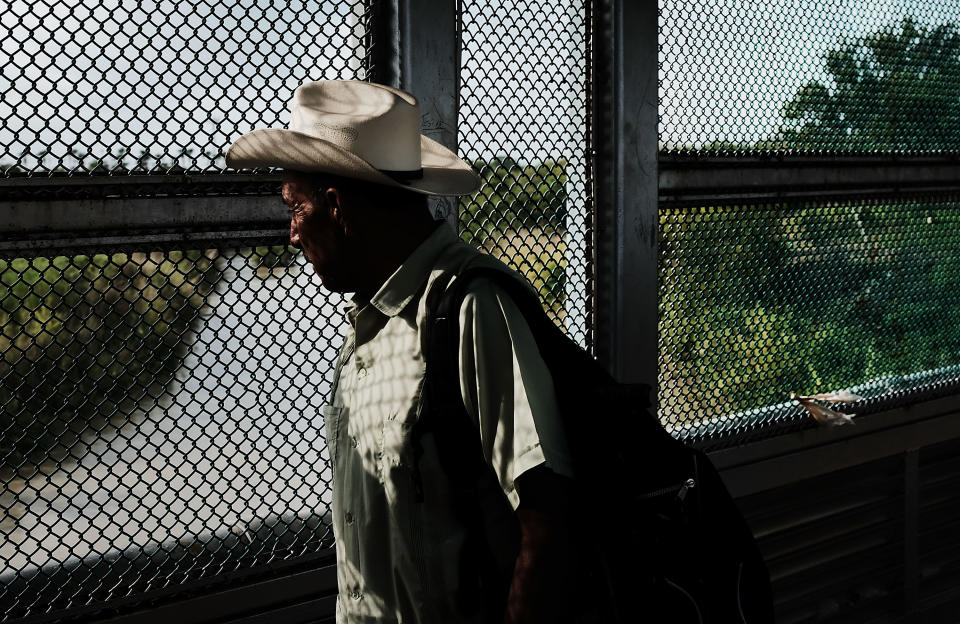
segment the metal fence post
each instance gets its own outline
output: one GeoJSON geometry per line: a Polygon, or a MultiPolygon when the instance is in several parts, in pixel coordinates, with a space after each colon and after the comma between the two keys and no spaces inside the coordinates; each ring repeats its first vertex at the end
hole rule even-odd
{"type": "Polygon", "coordinates": [[[368,70],[368,79],[373,82],[394,87],[401,88],[400,48],[401,42],[397,0],[368,0],[369,25],[366,43],[366,63],[368,70]]]}
{"type": "Polygon", "coordinates": [[[658,33],[657,4],[651,1],[597,0],[594,13],[593,88],[596,150],[594,166],[596,185],[596,354],[619,381],[648,383],[655,387],[658,374],[657,306],[658,292],[657,253],[658,231],[657,181],[658,129],[658,33]]]}
{"type": "MultiPolygon", "coordinates": [[[[421,108],[423,133],[454,151],[457,151],[460,68],[460,36],[457,17],[458,7],[456,0],[396,0],[400,48],[399,48],[400,87],[416,96],[421,108]]],[[[455,226],[457,222],[457,198],[432,198],[431,205],[438,217],[442,216],[455,226]]]]}

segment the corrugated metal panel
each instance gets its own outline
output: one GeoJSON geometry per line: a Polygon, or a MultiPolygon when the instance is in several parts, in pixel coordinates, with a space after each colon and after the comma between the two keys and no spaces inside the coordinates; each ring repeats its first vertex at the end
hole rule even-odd
{"type": "Polygon", "coordinates": [[[920,457],[919,533],[918,537],[919,553],[920,601],[926,605],[951,601],[955,604],[952,621],[960,621],[960,440],[953,440],[922,450],[920,457]]]}
{"type": "Polygon", "coordinates": [[[757,537],[771,574],[774,588],[778,623],[855,621],[864,622],[873,616],[898,610],[902,601],[903,567],[903,475],[901,458],[891,458],[809,479],[744,498],[738,501],[757,537]]]}

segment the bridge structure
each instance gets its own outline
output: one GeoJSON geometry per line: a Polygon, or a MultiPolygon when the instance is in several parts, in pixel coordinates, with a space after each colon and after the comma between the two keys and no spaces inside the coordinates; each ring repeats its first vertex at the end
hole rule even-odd
{"type": "Polygon", "coordinates": [[[0,8],[4,18],[0,157],[0,621],[21,624],[74,622],[331,623],[337,589],[330,512],[330,477],[322,417],[344,326],[341,297],[324,294],[298,251],[287,246],[288,216],[279,199],[279,171],[227,169],[222,154],[233,137],[256,127],[282,127],[293,88],[309,79],[362,79],[402,87],[420,101],[425,132],[473,163],[484,182],[476,196],[430,204],[461,236],[529,276],[554,320],[622,381],[651,384],[659,419],[672,434],[710,453],[757,538],[773,579],[778,622],[956,622],[960,609],[960,152],[960,57],[955,0],[815,3],[592,0],[343,0],[173,3],[121,1],[115,9],[82,1],[45,0],[0,8]],[[831,427],[822,416],[840,413],[854,424],[831,427]]]}

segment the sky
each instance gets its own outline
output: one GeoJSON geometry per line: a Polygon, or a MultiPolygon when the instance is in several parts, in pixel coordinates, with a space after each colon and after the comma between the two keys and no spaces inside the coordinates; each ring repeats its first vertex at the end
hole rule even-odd
{"type": "Polygon", "coordinates": [[[831,86],[824,65],[824,53],[912,16],[922,25],[936,25],[948,22],[960,23],[960,0],[660,0],[660,135],[662,148],[696,147],[717,140],[751,143],[772,135],[781,123],[780,111],[803,84],[816,80],[831,86]]]}
{"type": "MultiPolygon", "coordinates": [[[[117,6],[92,0],[11,1],[6,4],[0,26],[0,92],[0,162],[10,163],[23,152],[50,152],[44,163],[76,166],[71,150],[101,155],[118,150],[221,152],[235,136],[254,128],[285,125],[289,97],[296,85],[308,79],[361,77],[362,6],[352,0],[251,0],[186,3],[163,0],[120,0],[117,6]]],[[[960,0],[925,2],[918,0],[660,0],[660,131],[662,147],[696,146],[713,140],[754,141],[770,135],[779,126],[781,106],[807,81],[827,79],[822,62],[825,51],[913,15],[924,25],[960,20],[960,0]]],[[[578,1],[465,0],[462,145],[470,153],[511,153],[525,160],[582,144],[585,72],[582,10],[578,1]]],[[[199,166],[221,165],[199,157],[199,166]]]]}
{"type": "Polygon", "coordinates": [[[362,8],[355,2],[248,0],[187,3],[164,0],[121,0],[117,5],[91,0],[51,0],[47,3],[12,0],[3,11],[0,39],[1,91],[5,94],[0,103],[0,163],[18,157],[24,149],[35,154],[45,148],[55,157],[46,159],[74,166],[71,150],[101,155],[123,147],[134,153],[142,150],[175,153],[188,148],[198,153],[222,151],[233,137],[257,127],[283,125],[287,120],[287,106],[294,87],[307,80],[357,77],[363,52],[359,25],[362,8]]]}

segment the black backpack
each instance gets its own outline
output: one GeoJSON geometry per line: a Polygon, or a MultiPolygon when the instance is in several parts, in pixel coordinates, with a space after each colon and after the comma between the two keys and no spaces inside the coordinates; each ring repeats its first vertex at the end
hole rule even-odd
{"type": "Polygon", "coordinates": [[[575,471],[574,501],[587,501],[570,522],[574,536],[571,546],[576,568],[570,617],[571,622],[661,622],[673,624],[767,624],[774,621],[769,576],[752,534],[707,455],[674,439],[649,412],[649,386],[619,384],[586,352],[573,342],[548,318],[534,293],[513,275],[495,268],[468,268],[453,281],[437,306],[428,343],[423,412],[414,432],[414,440],[426,430],[434,431],[443,468],[457,485],[451,505],[468,528],[468,545],[462,555],[461,572],[474,574],[478,585],[462,595],[461,609],[482,614],[483,621],[502,622],[510,578],[489,556],[475,484],[492,470],[483,458],[476,429],[461,402],[459,379],[459,310],[470,283],[477,278],[490,279],[507,292],[522,312],[552,375],[575,471]]]}

